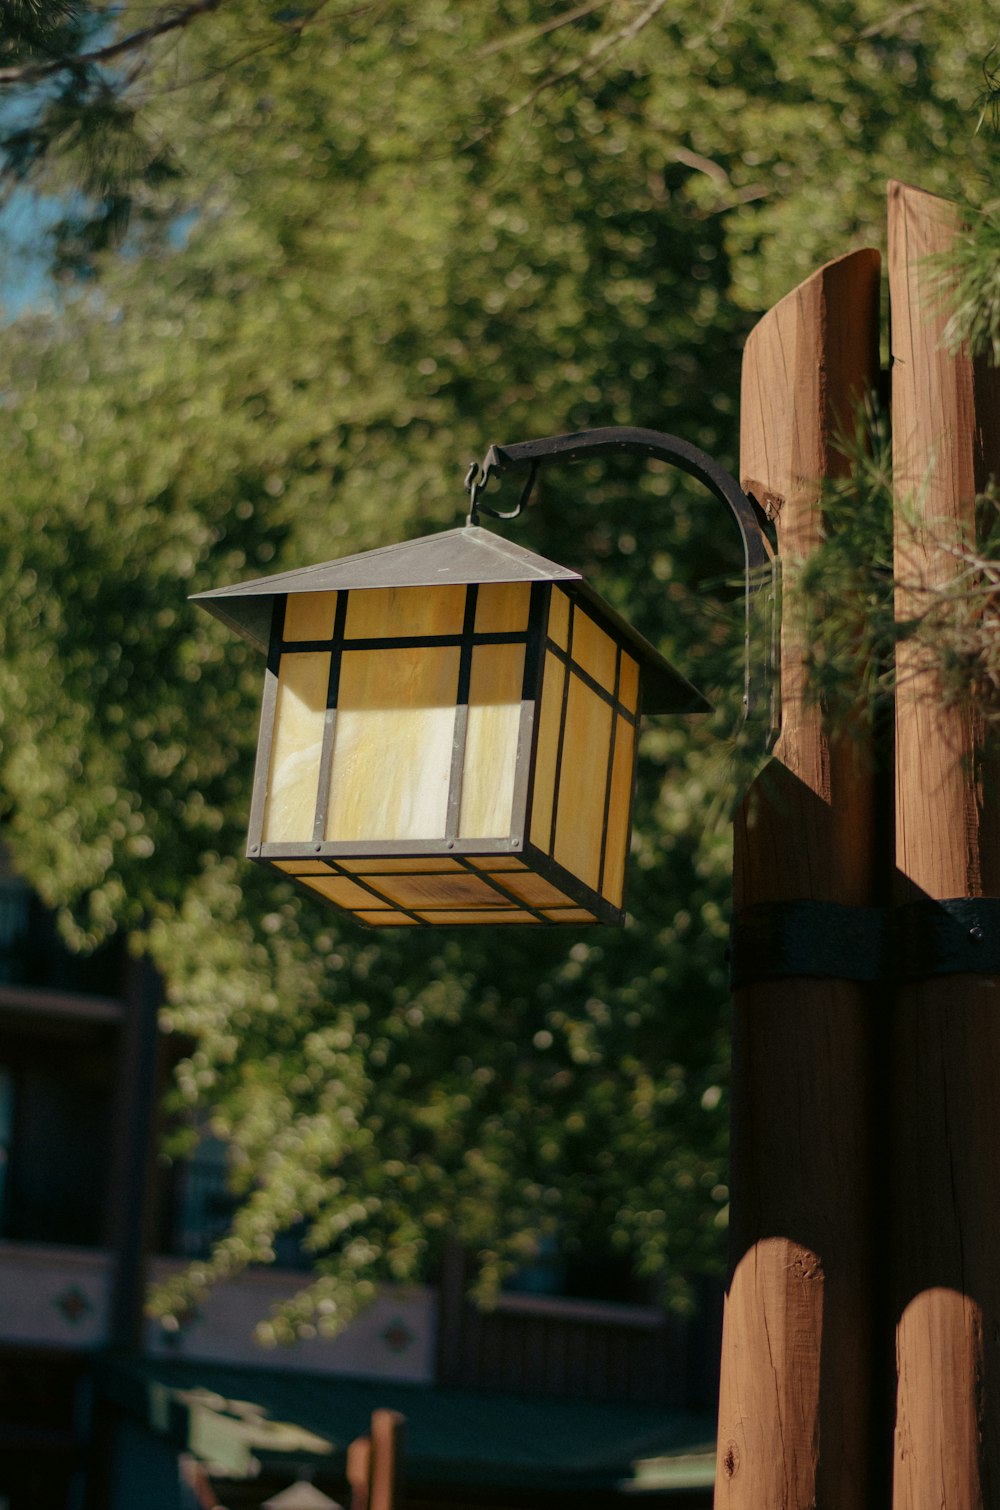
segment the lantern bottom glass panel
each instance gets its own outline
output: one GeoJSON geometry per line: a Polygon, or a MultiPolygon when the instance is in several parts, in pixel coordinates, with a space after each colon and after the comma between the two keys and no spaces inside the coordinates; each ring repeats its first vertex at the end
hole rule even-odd
{"type": "Polygon", "coordinates": [[[623,914],[540,851],[527,844],[519,853],[439,855],[348,855],[254,856],[366,926],[450,926],[517,923],[533,926],[622,922],[623,914]]]}

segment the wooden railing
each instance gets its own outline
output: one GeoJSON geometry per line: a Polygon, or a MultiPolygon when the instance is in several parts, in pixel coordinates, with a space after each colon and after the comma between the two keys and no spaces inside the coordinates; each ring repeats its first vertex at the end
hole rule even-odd
{"type": "Polygon", "coordinates": [[[495,1309],[483,1310],[464,1298],[443,1307],[440,1325],[439,1380],[448,1385],[544,1394],[550,1397],[653,1402],[679,1406],[686,1403],[687,1348],[684,1325],[655,1307],[519,1295],[502,1295],[495,1309]]]}

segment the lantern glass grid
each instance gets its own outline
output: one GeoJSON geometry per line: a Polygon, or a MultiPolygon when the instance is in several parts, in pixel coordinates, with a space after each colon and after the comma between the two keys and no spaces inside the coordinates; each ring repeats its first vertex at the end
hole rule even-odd
{"type": "Polygon", "coordinates": [[[614,626],[549,582],[517,581],[292,593],[275,597],[249,843],[250,858],[273,866],[367,925],[620,922],[629,837],[639,705],[639,664],[616,637],[614,626]]]}

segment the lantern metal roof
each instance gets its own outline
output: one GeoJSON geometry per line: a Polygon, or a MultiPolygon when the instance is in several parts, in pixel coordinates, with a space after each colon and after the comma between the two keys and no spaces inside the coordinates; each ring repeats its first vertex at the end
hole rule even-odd
{"type": "Polygon", "coordinates": [[[342,1510],[340,1503],[330,1498],[309,1481],[301,1479],[263,1502],[262,1510],[342,1510]]]}
{"type": "Polygon", "coordinates": [[[264,654],[268,651],[274,598],[284,594],[459,585],[477,583],[554,582],[594,611],[639,660],[642,672],[643,710],[648,713],[710,711],[711,705],[673,666],[574,570],[555,563],[481,527],[469,525],[334,560],[192,595],[193,599],[264,654]]]}

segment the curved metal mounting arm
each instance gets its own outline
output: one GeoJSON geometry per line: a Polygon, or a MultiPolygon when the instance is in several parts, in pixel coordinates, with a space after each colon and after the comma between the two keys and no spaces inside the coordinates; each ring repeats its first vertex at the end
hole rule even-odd
{"type": "Polygon", "coordinates": [[[469,524],[477,524],[480,513],[505,520],[517,517],[526,506],[541,462],[554,459],[572,461],[584,457],[618,452],[646,454],[668,462],[696,479],[731,510],[743,543],[746,587],[746,644],[744,717],[757,710],[758,698],[751,674],[751,605],[763,592],[766,605],[770,608],[766,655],[765,682],[770,688],[770,738],[776,736],[778,721],[776,677],[775,608],[778,563],[752,505],[734,477],[708,454],[679,437],[667,433],[632,427],[607,427],[507,445],[491,445],[481,466],[473,462],[465,479],[470,498],[469,524]],[[478,500],[491,478],[511,468],[526,465],[531,469],[517,508],[502,514],[485,506],[478,500]]]}

